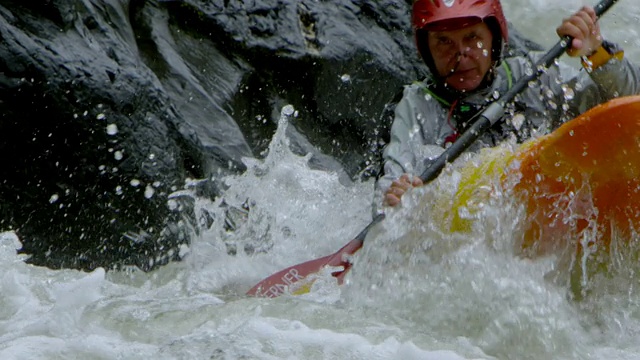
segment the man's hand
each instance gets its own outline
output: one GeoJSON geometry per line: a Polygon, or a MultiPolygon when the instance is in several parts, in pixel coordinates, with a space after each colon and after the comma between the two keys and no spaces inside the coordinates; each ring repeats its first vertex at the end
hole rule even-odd
{"type": "Polygon", "coordinates": [[[573,39],[570,47],[567,51],[568,55],[573,57],[578,56],[589,55],[599,48],[603,41],[595,12],[593,7],[585,6],[569,18],[563,20],[562,24],[556,29],[557,33],[560,37],[569,36],[573,39]]]}
{"type": "Polygon", "coordinates": [[[404,174],[398,179],[393,181],[389,189],[385,192],[384,201],[386,205],[394,207],[399,204],[402,196],[410,187],[416,187],[424,185],[422,181],[419,177],[414,176],[411,182],[409,174],[404,174]]]}

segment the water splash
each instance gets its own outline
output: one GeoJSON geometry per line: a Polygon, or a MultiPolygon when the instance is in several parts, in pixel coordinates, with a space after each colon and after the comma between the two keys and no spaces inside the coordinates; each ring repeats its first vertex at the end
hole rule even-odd
{"type": "Polygon", "coordinates": [[[192,247],[189,263],[197,269],[206,268],[216,275],[207,279],[195,278],[192,284],[199,289],[218,289],[224,287],[234,292],[242,293],[264,277],[291,265],[327,255],[336,251],[352,238],[370,220],[373,183],[342,184],[337,173],[314,170],[309,167],[310,155],[299,156],[290,151],[287,130],[289,122],[296,120],[296,110],[289,105],[282,108],[277,129],[269,146],[264,159],[246,158],[242,160],[248,168],[245,173],[224,178],[228,188],[220,199],[212,202],[199,199],[197,205],[201,213],[207,213],[206,217],[217,219],[229,219],[230,213],[235,224],[232,230],[221,221],[214,221],[212,227],[206,230],[192,247]],[[243,269],[239,272],[228,270],[234,268],[243,269]],[[229,249],[234,249],[229,256],[229,249]]]}

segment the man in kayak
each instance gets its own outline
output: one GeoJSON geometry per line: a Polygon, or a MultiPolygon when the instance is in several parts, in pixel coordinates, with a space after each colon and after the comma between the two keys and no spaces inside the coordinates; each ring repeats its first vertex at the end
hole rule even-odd
{"type": "MultiPolygon", "coordinates": [[[[416,0],[413,5],[412,20],[417,48],[432,76],[422,81],[406,86],[402,98],[396,107],[389,142],[383,152],[384,174],[376,183],[376,209],[380,204],[395,206],[400,203],[400,198],[410,187],[423,185],[419,175],[424,172],[432,158],[453,142],[470,124],[472,116],[503,94],[520,78],[535,71],[532,67],[545,54],[533,52],[525,56],[509,56],[507,47],[508,29],[499,0],[416,0]]],[[[563,21],[556,31],[560,37],[569,36],[573,39],[568,54],[573,57],[581,57],[582,70],[560,63],[547,69],[538,80],[520,93],[513,102],[505,107],[505,121],[499,121],[473,144],[470,150],[496,145],[505,140],[520,142],[534,136],[545,134],[592,107],[616,97],[640,93],[640,71],[624,57],[624,52],[616,45],[602,39],[594,8],[585,7],[563,21]]]]}

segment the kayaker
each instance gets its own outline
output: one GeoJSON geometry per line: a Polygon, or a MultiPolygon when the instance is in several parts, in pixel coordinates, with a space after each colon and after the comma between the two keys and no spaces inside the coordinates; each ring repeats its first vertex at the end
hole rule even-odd
{"type": "MultiPolygon", "coordinates": [[[[388,143],[383,152],[383,175],[377,180],[375,206],[377,211],[381,205],[394,206],[400,203],[401,196],[412,186],[422,185],[419,175],[427,168],[430,160],[456,139],[465,129],[470,118],[486,105],[507,91],[517,79],[533,71],[532,66],[544,53],[532,52],[525,56],[509,56],[507,23],[499,0],[418,0],[413,3],[412,22],[418,51],[431,74],[427,79],[405,86],[402,98],[397,105],[388,143]]],[[[473,144],[470,150],[496,145],[505,140],[520,142],[532,137],[547,133],[594,106],[619,96],[636,94],[640,93],[640,71],[624,57],[624,53],[620,47],[603,39],[593,7],[586,6],[563,21],[556,31],[560,37],[569,36],[573,38],[568,54],[573,57],[581,57],[582,69],[559,63],[546,70],[537,81],[519,94],[513,103],[506,106],[505,121],[500,121],[473,144]]]]}

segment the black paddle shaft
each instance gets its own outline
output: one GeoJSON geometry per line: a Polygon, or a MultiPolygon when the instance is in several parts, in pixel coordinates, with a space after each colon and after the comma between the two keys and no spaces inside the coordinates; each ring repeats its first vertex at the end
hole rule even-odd
{"type": "MultiPolygon", "coordinates": [[[[540,59],[535,65],[535,70],[519,79],[514,86],[480,113],[473,117],[477,118],[469,128],[446,150],[422,173],[420,177],[424,183],[432,182],[440,173],[446,165],[446,164],[455,160],[475,141],[486,131],[502,118],[503,118],[505,105],[510,102],[526,87],[528,87],[529,82],[535,80],[564,53],[571,43],[572,39],[568,36],[563,38],[540,59]]],[[[609,9],[617,0],[603,0],[594,7],[595,14],[599,17],[609,9]]]]}

